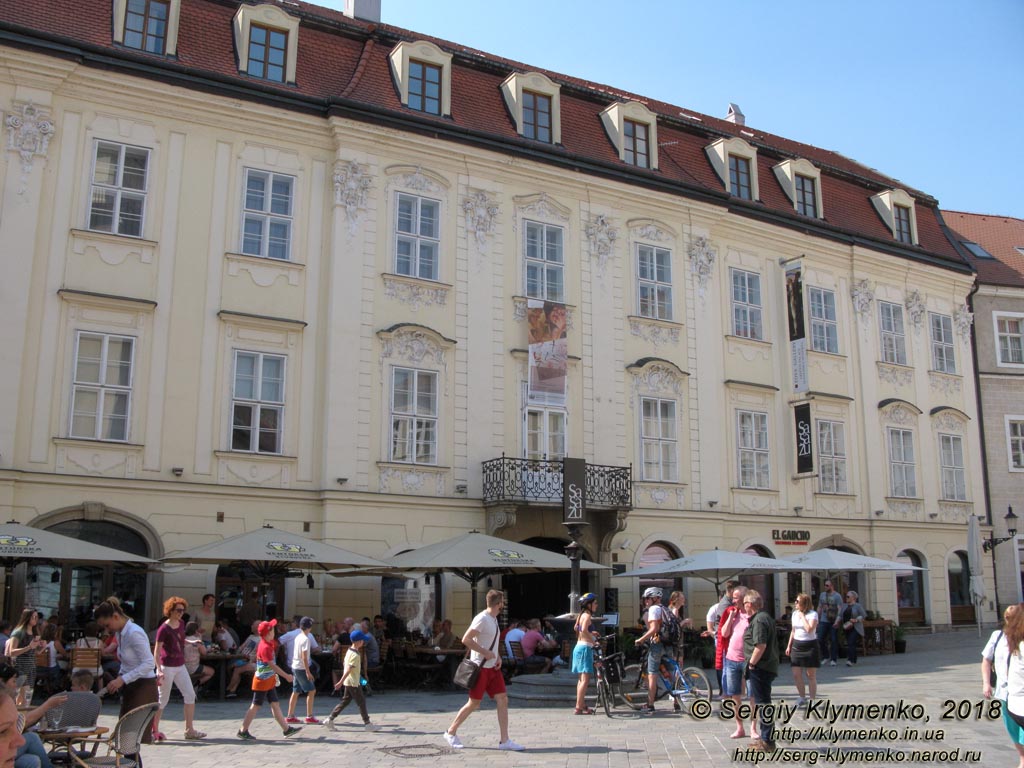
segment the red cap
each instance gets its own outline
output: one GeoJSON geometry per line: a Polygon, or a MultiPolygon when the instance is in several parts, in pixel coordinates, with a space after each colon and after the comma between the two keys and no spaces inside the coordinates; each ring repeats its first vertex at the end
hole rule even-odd
{"type": "Polygon", "coordinates": [[[271,631],[277,624],[276,618],[269,621],[264,621],[259,623],[257,630],[258,635],[262,636],[271,631]]]}

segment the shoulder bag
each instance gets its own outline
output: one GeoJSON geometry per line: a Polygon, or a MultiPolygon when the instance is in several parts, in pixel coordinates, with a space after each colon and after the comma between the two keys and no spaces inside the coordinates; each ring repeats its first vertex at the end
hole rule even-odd
{"type": "MultiPolygon", "coordinates": [[[[453,677],[453,684],[461,688],[468,690],[472,689],[476,684],[482,668],[482,664],[476,662],[471,659],[471,651],[467,648],[466,655],[460,663],[453,677]]],[[[500,627],[496,627],[499,631],[495,632],[495,639],[490,649],[492,653],[497,646],[497,642],[500,632],[500,627]]]]}

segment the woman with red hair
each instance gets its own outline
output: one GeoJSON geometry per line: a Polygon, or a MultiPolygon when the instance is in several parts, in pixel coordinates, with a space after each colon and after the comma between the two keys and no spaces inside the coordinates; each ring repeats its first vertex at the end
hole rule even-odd
{"type": "Polygon", "coordinates": [[[166,736],[158,729],[162,713],[169,701],[172,685],[176,685],[183,696],[185,728],[184,735],[185,740],[198,740],[204,738],[206,734],[194,728],[194,715],[196,696],[185,661],[185,625],[181,618],[188,607],[187,600],[174,596],[164,602],[163,612],[166,619],[157,630],[153,654],[157,664],[157,680],[159,687],[159,708],[152,721],[153,738],[155,742],[165,741],[166,736]]]}

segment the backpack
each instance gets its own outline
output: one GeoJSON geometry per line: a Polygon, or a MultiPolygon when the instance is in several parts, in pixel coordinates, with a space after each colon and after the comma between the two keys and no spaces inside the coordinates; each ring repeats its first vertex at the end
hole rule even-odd
{"type": "Polygon", "coordinates": [[[662,606],[662,612],[661,624],[659,632],[659,639],[662,644],[671,647],[675,647],[679,644],[681,636],[679,621],[675,615],[666,607],[662,606]]]}

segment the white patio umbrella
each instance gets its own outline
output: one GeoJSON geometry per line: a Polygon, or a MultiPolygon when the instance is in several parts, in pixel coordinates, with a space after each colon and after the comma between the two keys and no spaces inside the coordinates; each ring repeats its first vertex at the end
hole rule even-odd
{"type": "Polygon", "coordinates": [[[983,547],[978,516],[972,515],[968,519],[967,547],[970,575],[970,594],[973,605],[974,603],[979,636],[981,636],[981,610],[986,597],[986,590],[983,577],[983,547]]]}
{"type": "Polygon", "coordinates": [[[746,574],[782,572],[799,569],[782,560],[717,549],[618,574],[617,577],[639,577],[659,578],[683,576],[700,578],[715,584],[716,594],[720,594],[721,590],[720,585],[734,576],[746,574]]]}
{"type": "Polygon", "coordinates": [[[904,563],[876,558],[829,548],[825,548],[782,558],[789,566],[790,571],[821,571],[826,572],[857,571],[892,571],[923,570],[927,569],[904,563]]]}

